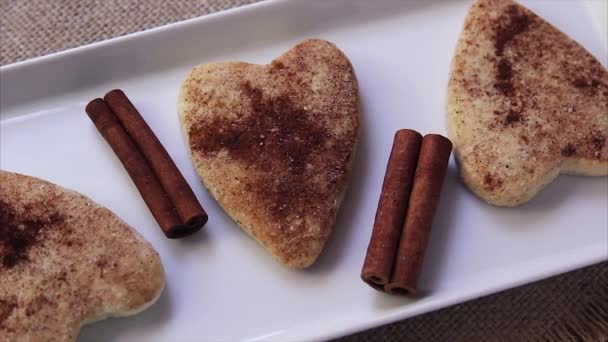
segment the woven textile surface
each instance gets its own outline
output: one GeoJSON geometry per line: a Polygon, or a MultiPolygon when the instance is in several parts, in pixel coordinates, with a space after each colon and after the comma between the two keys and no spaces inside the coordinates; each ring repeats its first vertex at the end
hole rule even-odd
{"type": "MultiPolygon", "coordinates": [[[[602,263],[548,279],[420,316],[338,339],[341,342],[370,341],[603,341],[608,340],[608,263],[602,263]]],[[[130,0],[83,0],[79,1],[57,0],[0,0],[0,64],[7,64],[90,43],[250,3],[257,0],[229,0],[175,1],[153,0],[146,1],[130,0]]]]}

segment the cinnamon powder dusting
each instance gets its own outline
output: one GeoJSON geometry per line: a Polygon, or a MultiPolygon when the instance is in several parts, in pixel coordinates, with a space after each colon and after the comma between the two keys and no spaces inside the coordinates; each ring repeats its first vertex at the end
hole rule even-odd
{"type": "Polygon", "coordinates": [[[520,12],[516,6],[512,5],[507,8],[506,14],[500,17],[496,23],[494,40],[495,54],[498,58],[496,70],[496,78],[494,87],[504,96],[514,96],[513,74],[512,65],[507,58],[503,56],[505,48],[516,36],[524,32],[529,28],[531,21],[529,17],[524,13],[520,12]]]}
{"type": "Polygon", "coordinates": [[[507,44],[511,41],[518,35],[524,32],[529,28],[531,21],[528,15],[518,10],[517,5],[510,5],[506,11],[506,15],[500,17],[495,31],[494,46],[496,51],[496,55],[499,56],[503,55],[504,50],[507,44]]]}
{"type": "Polygon", "coordinates": [[[595,96],[601,93],[601,90],[604,89],[603,95],[607,97],[608,93],[605,91],[608,90],[608,86],[596,78],[588,79],[588,76],[586,77],[584,72],[581,72],[581,75],[577,76],[572,80],[571,84],[580,91],[584,94],[592,96],[595,96]]]}
{"type": "Polygon", "coordinates": [[[10,296],[12,297],[4,298],[5,299],[0,298],[0,327],[2,327],[2,323],[8,319],[17,306],[17,301],[15,296],[10,296]]]}
{"type": "Polygon", "coordinates": [[[592,139],[592,144],[595,150],[597,151],[601,151],[605,145],[606,143],[606,139],[604,135],[599,130],[595,130],[594,132],[593,130],[591,141],[592,139]]]}
{"type": "Polygon", "coordinates": [[[606,145],[606,138],[603,133],[599,130],[594,130],[592,133],[591,138],[591,142],[593,149],[592,154],[593,152],[593,156],[597,159],[600,159],[602,151],[606,145]]]}
{"type": "Polygon", "coordinates": [[[10,269],[21,263],[29,260],[28,253],[31,248],[43,241],[40,237],[44,230],[54,225],[60,224],[65,220],[60,214],[53,212],[46,217],[38,218],[29,218],[24,216],[32,210],[26,206],[22,213],[17,211],[13,205],[5,201],[0,199],[0,255],[2,258],[1,263],[4,269],[10,269]]]}
{"type": "Polygon", "coordinates": [[[487,190],[492,191],[493,191],[503,186],[503,182],[501,179],[494,177],[491,174],[487,173],[484,176],[484,185],[487,190]]]}
{"type": "Polygon", "coordinates": [[[576,154],[576,149],[574,145],[570,143],[568,143],[562,150],[561,152],[563,156],[568,157],[572,156],[576,154]]]}
{"type": "Polygon", "coordinates": [[[586,80],[582,78],[577,78],[571,83],[577,88],[584,88],[588,86],[588,84],[586,80]]]}
{"type": "Polygon", "coordinates": [[[279,222],[290,216],[300,217],[306,213],[310,214],[318,212],[317,204],[324,203],[327,196],[332,194],[346,179],[345,165],[351,156],[355,135],[333,138],[328,131],[313,119],[315,115],[295,105],[287,95],[271,97],[264,94],[262,90],[254,87],[247,81],[241,85],[241,91],[251,104],[250,112],[243,114],[239,120],[216,118],[208,122],[198,122],[189,130],[189,138],[195,150],[205,156],[212,156],[221,151],[226,151],[231,158],[255,169],[259,175],[254,181],[245,184],[246,190],[255,194],[256,199],[265,203],[271,215],[279,222]],[[318,175],[326,176],[327,184],[311,182],[318,175]]]}
{"type": "Polygon", "coordinates": [[[518,122],[522,121],[522,114],[518,111],[511,109],[505,119],[504,125],[506,126],[513,125],[518,122]]]}
{"type": "Polygon", "coordinates": [[[512,96],[514,92],[512,79],[513,75],[512,67],[510,62],[503,57],[499,62],[497,66],[497,73],[496,77],[495,88],[501,93],[506,96],[512,96]]]}

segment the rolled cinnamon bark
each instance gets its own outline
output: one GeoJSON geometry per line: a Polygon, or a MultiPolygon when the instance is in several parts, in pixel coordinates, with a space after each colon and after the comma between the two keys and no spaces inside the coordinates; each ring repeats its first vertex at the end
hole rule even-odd
{"type": "Polygon", "coordinates": [[[192,233],[200,229],[207,221],[208,217],[192,190],[163,146],[140,114],[121,89],[115,89],[105,95],[104,100],[133,140],[153,170],[183,223],[187,226],[190,232],[185,231],[181,234],[192,233]]]}
{"type": "Polygon", "coordinates": [[[430,134],[423,138],[415,174],[404,226],[399,245],[394,269],[390,281],[385,287],[386,292],[397,294],[416,294],[417,282],[421,269],[435,213],[439,202],[441,189],[445,176],[452,147],[451,141],[440,135],[430,134]]]}
{"type": "Polygon", "coordinates": [[[175,237],[174,234],[182,229],[180,220],[173,206],[157,178],[145,159],[111,110],[101,98],[93,99],[87,106],[85,110],[101,134],[108,143],[129,174],[149,209],[163,231],[169,237],[175,237]]]}
{"type": "Polygon", "coordinates": [[[422,138],[420,134],[412,130],[404,129],[396,132],[389,160],[387,166],[383,184],[378,205],[373,229],[361,275],[362,279],[371,286],[379,290],[389,281],[405,216],[422,138]]]}

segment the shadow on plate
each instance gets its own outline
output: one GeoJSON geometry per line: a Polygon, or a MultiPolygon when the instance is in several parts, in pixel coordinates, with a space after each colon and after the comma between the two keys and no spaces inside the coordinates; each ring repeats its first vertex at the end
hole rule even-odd
{"type": "Polygon", "coordinates": [[[519,206],[510,208],[506,207],[499,207],[491,205],[478,198],[476,199],[481,202],[482,209],[488,209],[500,226],[512,229],[546,229],[545,221],[550,216],[561,210],[572,209],[571,202],[573,198],[580,199],[590,203],[596,203],[603,200],[605,201],[608,193],[608,178],[604,177],[588,177],[565,175],[560,175],[553,182],[548,185],[530,201],[519,206]]]}
{"type": "Polygon", "coordinates": [[[170,319],[172,312],[168,291],[169,284],[167,283],[162,295],[155,304],[137,315],[127,317],[111,318],[90,324],[83,327],[76,341],[100,342],[103,341],[110,341],[118,339],[118,337],[127,335],[128,331],[144,331],[147,329],[153,329],[161,326],[170,319]]]}
{"type": "Polygon", "coordinates": [[[579,196],[584,192],[587,198],[592,201],[596,199],[606,198],[608,186],[608,178],[604,177],[588,177],[568,175],[559,175],[553,182],[548,185],[534,198],[529,202],[517,207],[523,211],[544,211],[549,212],[560,208],[564,202],[573,197],[579,196]]]}

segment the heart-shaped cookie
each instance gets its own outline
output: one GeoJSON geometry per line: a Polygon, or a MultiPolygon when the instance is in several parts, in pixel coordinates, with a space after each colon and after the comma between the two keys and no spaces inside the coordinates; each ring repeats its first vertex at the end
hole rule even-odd
{"type": "Polygon", "coordinates": [[[300,43],[267,65],[257,65],[239,62],[214,63],[199,66],[190,71],[182,86],[178,101],[178,108],[183,129],[194,165],[205,186],[230,216],[251,236],[261,244],[279,261],[288,267],[301,268],[311,265],[320,253],[332,230],[336,214],[346,190],[358,138],[358,90],[354,71],[347,57],[333,44],[323,40],[311,39],[300,43]]]}
{"type": "Polygon", "coordinates": [[[456,48],[449,82],[447,103],[449,135],[453,142],[462,177],[473,192],[492,204],[503,206],[514,206],[528,201],[560,173],[594,176],[608,174],[608,72],[590,53],[563,33],[527,9],[510,0],[478,0],[473,5],[465,21],[464,28],[456,48]]]}
{"type": "Polygon", "coordinates": [[[82,325],[112,316],[126,316],[140,312],[156,301],[164,287],[164,271],[159,257],[154,248],[136,232],[112,213],[84,196],[39,179],[0,170],[0,341],[70,341],[75,339],[82,325]]]}

